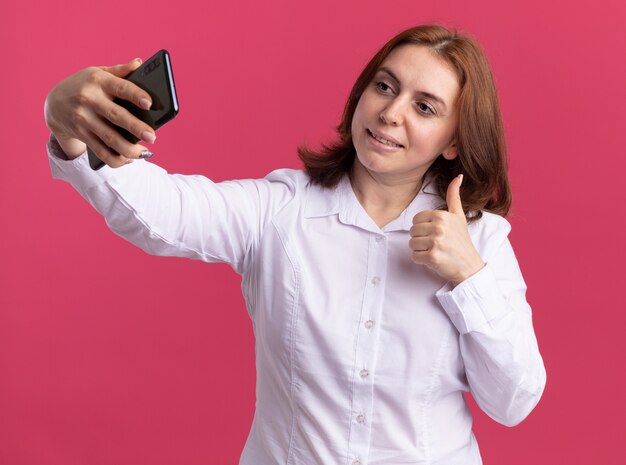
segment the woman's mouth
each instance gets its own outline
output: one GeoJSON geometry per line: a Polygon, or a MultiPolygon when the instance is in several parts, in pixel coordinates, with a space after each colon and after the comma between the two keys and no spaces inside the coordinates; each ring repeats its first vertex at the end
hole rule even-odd
{"type": "Polygon", "coordinates": [[[372,132],[370,129],[366,129],[367,132],[369,136],[382,144],[392,148],[402,148],[403,146],[401,145],[386,139],[383,137],[377,134],[372,132]]]}

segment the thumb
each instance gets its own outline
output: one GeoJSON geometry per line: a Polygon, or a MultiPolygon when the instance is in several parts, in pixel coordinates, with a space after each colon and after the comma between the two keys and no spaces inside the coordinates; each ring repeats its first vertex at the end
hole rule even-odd
{"type": "Polygon", "coordinates": [[[460,188],[463,178],[463,174],[461,174],[453,179],[450,183],[447,190],[446,200],[449,212],[455,214],[459,214],[465,216],[463,210],[462,203],[460,195],[460,188]]]}
{"type": "Polygon", "coordinates": [[[106,67],[108,66],[100,66],[101,69],[110,73],[118,77],[124,78],[125,77],[140,66],[142,64],[142,60],[140,58],[136,58],[128,63],[106,67]]]}

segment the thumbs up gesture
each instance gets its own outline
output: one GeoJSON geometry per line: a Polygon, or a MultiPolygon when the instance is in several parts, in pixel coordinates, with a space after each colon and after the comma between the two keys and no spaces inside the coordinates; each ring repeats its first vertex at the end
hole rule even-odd
{"type": "Polygon", "coordinates": [[[426,210],[415,215],[413,219],[413,225],[410,230],[410,238],[409,245],[412,251],[412,259],[415,263],[427,266],[439,275],[456,285],[468,278],[483,268],[485,264],[473,244],[469,234],[467,222],[463,209],[460,194],[460,188],[463,175],[459,175],[448,184],[447,199],[448,211],[436,210],[426,210]]]}

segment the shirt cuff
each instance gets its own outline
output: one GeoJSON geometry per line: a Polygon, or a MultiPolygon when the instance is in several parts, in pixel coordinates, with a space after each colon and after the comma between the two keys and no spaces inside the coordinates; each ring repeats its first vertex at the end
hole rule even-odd
{"type": "Polygon", "coordinates": [[[501,292],[495,275],[488,262],[482,269],[455,287],[448,283],[435,294],[437,298],[460,334],[464,334],[474,331],[479,331],[489,325],[491,321],[505,315],[509,310],[505,296],[501,292]]]}
{"type": "Polygon", "coordinates": [[[96,172],[90,168],[88,158],[86,155],[87,151],[73,159],[69,159],[58,142],[55,136],[51,132],[47,145],[48,158],[50,165],[53,178],[60,179],[67,181],[74,185],[79,191],[86,192],[85,189],[102,184],[105,180],[103,173],[106,167],[96,172]]]}
{"type": "Polygon", "coordinates": [[[48,143],[48,147],[51,154],[57,158],[67,161],[70,160],[69,158],[63,150],[61,146],[56,138],[52,132],[50,135],[48,143]]]}

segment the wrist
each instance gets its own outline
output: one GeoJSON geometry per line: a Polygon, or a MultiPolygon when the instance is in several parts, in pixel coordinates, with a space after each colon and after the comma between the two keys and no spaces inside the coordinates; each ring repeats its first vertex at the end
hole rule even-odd
{"type": "Polygon", "coordinates": [[[450,281],[455,287],[459,284],[468,279],[483,269],[487,264],[480,258],[479,258],[471,264],[473,265],[468,266],[467,270],[462,273],[456,278],[450,281]]]}
{"type": "Polygon", "coordinates": [[[72,160],[80,156],[86,151],[87,147],[83,142],[77,139],[69,138],[65,138],[56,134],[52,131],[50,139],[52,145],[54,140],[59,148],[68,160],[72,160]]]}

